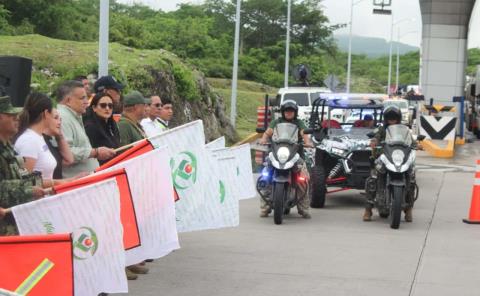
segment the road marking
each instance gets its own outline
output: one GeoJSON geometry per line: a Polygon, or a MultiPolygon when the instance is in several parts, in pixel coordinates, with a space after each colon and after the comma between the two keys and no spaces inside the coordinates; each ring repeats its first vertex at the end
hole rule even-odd
{"type": "Polygon", "coordinates": [[[473,166],[454,165],[448,164],[417,164],[416,167],[417,171],[444,172],[475,172],[477,167],[473,166]]]}
{"type": "Polygon", "coordinates": [[[15,292],[19,294],[24,295],[28,294],[38,283],[53,267],[55,263],[51,262],[48,258],[45,258],[38,266],[20,285],[15,291],[15,292]]]}

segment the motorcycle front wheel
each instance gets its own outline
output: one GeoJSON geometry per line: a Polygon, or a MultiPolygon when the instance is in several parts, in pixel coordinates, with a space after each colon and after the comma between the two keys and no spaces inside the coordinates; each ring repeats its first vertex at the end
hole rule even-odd
{"type": "Polygon", "coordinates": [[[286,195],[287,190],[287,186],[286,183],[276,183],[274,184],[273,195],[273,201],[274,219],[274,223],[278,225],[278,224],[282,224],[283,217],[284,213],[284,203],[286,195]]]}
{"type": "Polygon", "coordinates": [[[393,186],[392,190],[390,191],[392,195],[391,221],[390,226],[393,229],[398,229],[400,224],[402,208],[402,204],[404,191],[404,188],[400,186],[393,186]]]}

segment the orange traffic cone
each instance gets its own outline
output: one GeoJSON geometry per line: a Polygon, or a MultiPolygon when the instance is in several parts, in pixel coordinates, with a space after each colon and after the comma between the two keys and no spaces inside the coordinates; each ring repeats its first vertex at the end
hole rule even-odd
{"type": "Polygon", "coordinates": [[[477,166],[473,188],[471,203],[469,215],[468,219],[463,219],[463,222],[470,224],[480,224],[480,160],[477,160],[477,166]]]}

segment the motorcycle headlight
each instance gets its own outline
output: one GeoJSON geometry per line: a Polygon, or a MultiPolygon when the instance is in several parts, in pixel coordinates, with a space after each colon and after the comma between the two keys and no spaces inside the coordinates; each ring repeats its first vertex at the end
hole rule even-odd
{"type": "Polygon", "coordinates": [[[404,153],[402,150],[397,149],[392,152],[392,160],[395,166],[401,166],[404,161],[405,154],[404,153]]]}
{"type": "Polygon", "coordinates": [[[280,147],[277,152],[277,155],[278,159],[282,164],[286,162],[288,159],[290,155],[290,151],[289,150],[287,147],[280,147]]]}

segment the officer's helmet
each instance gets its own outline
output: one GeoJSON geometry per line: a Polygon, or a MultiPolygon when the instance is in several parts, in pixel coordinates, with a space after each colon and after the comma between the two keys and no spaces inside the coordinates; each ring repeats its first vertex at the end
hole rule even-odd
{"type": "Polygon", "coordinates": [[[385,126],[386,125],[388,125],[388,121],[394,120],[398,123],[397,124],[401,123],[402,115],[401,110],[396,106],[390,106],[386,108],[383,113],[385,126]]]}
{"type": "Polygon", "coordinates": [[[284,101],[280,108],[282,116],[285,120],[285,114],[284,116],[285,111],[289,110],[293,110],[295,112],[294,119],[296,119],[298,114],[298,107],[296,102],[292,100],[287,100],[285,101],[284,101]]]}

